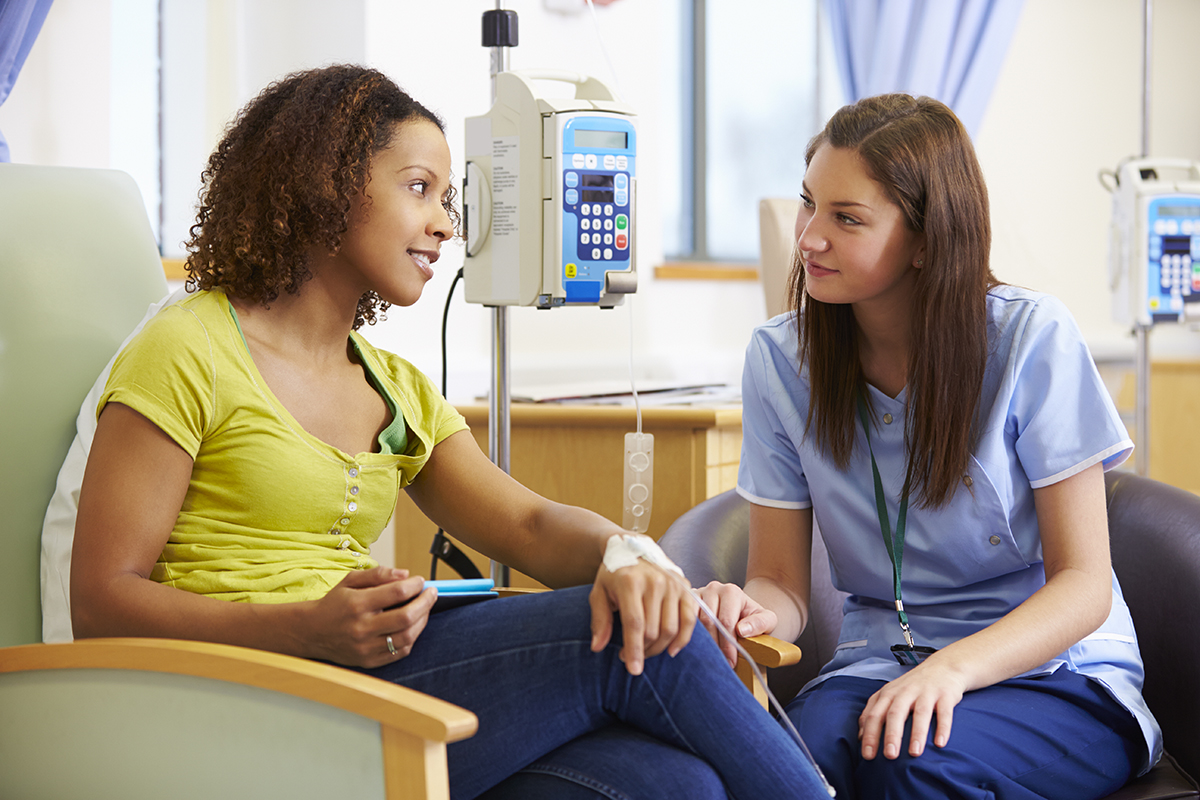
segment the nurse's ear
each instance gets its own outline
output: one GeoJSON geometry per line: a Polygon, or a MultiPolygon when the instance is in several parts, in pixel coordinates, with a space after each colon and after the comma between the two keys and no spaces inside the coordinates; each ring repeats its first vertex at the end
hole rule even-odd
{"type": "Polygon", "coordinates": [[[926,248],[927,244],[926,235],[924,231],[912,233],[912,237],[909,241],[909,247],[911,247],[911,263],[914,268],[920,269],[925,265],[927,258],[926,248]]]}

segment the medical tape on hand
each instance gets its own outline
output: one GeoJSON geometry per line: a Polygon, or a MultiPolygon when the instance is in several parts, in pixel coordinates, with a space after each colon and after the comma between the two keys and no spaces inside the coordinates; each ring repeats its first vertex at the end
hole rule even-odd
{"type": "Polygon", "coordinates": [[[638,559],[642,559],[682,578],[686,579],[682,570],[670,560],[658,544],[648,536],[641,534],[615,534],[608,539],[603,560],[604,567],[610,572],[615,572],[620,569],[636,565],[638,559]]]}

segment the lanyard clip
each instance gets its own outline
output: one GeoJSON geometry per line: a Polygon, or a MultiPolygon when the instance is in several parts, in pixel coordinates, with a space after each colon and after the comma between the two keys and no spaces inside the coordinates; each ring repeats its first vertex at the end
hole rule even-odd
{"type": "Polygon", "coordinates": [[[895,603],[906,645],[893,645],[890,650],[901,666],[917,666],[937,650],[926,646],[917,646],[901,602],[898,598],[895,603]]]}
{"type": "Polygon", "coordinates": [[[895,603],[903,635],[909,649],[915,647],[915,641],[911,631],[911,628],[907,620],[902,601],[898,598],[895,603]]]}

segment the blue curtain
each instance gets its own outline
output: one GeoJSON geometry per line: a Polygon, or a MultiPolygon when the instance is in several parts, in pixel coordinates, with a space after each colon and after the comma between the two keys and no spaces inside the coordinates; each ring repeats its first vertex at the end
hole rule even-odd
{"type": "MultiPolygon", "coordinates": [[[[52,0],[0,0],[0,105],[7,99],[48,13],[52,0]]],[[[0,132],[0,162],[11,161],[8,144],[0,132]]]]}
{"type": "Polygon", "coordinates": [[[937,98],[952,108],[973,137],[977,133],[1019,17],[1023,0],[825,0],[842,84],[850,102],[881,93],[900,91],[937,98]]]}

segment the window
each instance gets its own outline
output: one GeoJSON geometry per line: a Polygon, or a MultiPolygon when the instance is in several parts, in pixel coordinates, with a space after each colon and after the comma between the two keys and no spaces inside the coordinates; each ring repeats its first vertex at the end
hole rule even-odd
{"type": "Polygon", "coordinates": [[[667,140],[680,142],[665,178],[664,204],[665,250],[668,258],[677,260],[751,262],[758,260],[758,201],[765,197],[798,195],[804,170],[803,153],[808,141],[841,102],[826,32],[822,31],[818,0],[674,0],[680,22],[677,52],[667,53],[669,85],[677,86],[679,130],[669,133],[667,140]]]}

